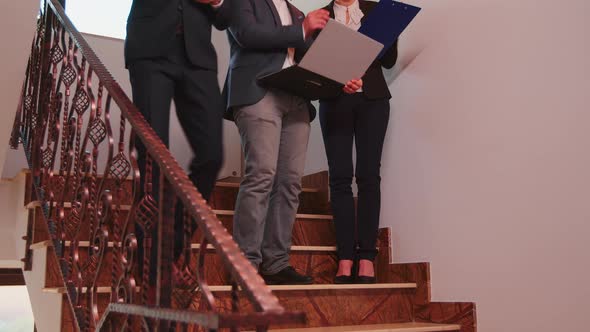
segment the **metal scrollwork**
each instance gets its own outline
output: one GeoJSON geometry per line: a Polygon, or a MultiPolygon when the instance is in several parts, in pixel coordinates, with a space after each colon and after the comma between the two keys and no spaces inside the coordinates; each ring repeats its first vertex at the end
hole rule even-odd
{"type": "MultiPolygon", "coordinates": [[[[47,240],[51,241],[55,257],[59,263],[58,269],[73,316],[75,330],[84,331],[104,330],[108,331],[161,330],[194,326],[216,329],[222,324],[219,302],[207,282],[205,259],[210,254],[216,254],[232,279],[231,316],[227,321],[232,326],[253,318],[239,312],[239,295],[250,301],[259,320],[267,314],[277,323],[284,310],[240,250],[184,172],[70,21],[57,0],[47,0],[38,22],[36,34],[33,40],[10,143],[13,148],[22,145],[31,169],[32,182],[47,228],[47,240]],[[173,262],[174,241],[173,226],[178,213],[184,225],[184,246],[181,258],[173,262]],[[199,246],[192,246],[195,224],[201,236],[199,246]],[[136,143],[146,148],[141,156],[136,143]],[[100,295],[110,289],[110,299],[100,295]],[[152,248],[160,259],[152,260],[152,248]],[[154,238],[155,230],[166,235],[154,238]],[[102,311],[110,302],[105,315],[102,311]]],[[[285,316],[283,322],[295,319],[285,316]]]]}

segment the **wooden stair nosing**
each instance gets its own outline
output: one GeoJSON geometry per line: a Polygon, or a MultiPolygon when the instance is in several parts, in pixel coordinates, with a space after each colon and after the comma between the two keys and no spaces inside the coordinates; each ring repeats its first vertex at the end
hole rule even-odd
{"type": "MultiPolygon", "coordinates": [[[[417,283],[384,283],[382,284],[322,284],[300,285],[268,285],[267,287],[273,291],[312,291],[335,290],[355,290],[386,289],[390,290],[397,289],[413,289],[417,288],[417,283]]],[[[45,287],[42,292],[58,294],[65,294],[67,288],[63,287],[45,287]]],[[[209,286],[209,289],[213,292],[231,292],[232,286],[228,285],[222,285],[220,286],[209,286]]],[[[102,286],[103,287],[97,287],[97,293],[102,294],[107,294],[111,292],[111,288],[102,286]]],[[[82,292],[87,293],[87,288],[83,287],[82,292]]],[[[139,292],[139,287],[137,289],[139,292]]]]}
{"type": "MultiPolygon", "coordinates": [[[[336,252],[337,248],[334,246],[292,246],[291,251],[319,252],[336,252]]],[[[41,249],[53,246],[52,241],[50,240],[47,240],[39,242],[30,245],[29,250],[35,250],[41,249]]],[[[90,241],[79,241],[78,246],[82,248],[86,248],[90,246],[90,241]]],[[[192,249],[196,250],[200,249],[201,245],[197,243],[190,244],[192,249]]],[[[215,249],[212,244],[208,244],[207,247],[208,250],[213,250],[215,249]]],[[[108,247],[111,248],[114,246],[114,242],[110,241],[108,243],[108,247]]],[[[66,241],[65,246],[69,247],[72,241],[66,241]]]]}
{"type": "MultiPolygon", "coordinates": [[[[294,223],[294,245],[327,246],[335,246],[335,241],[334,237],[332,216],[324,215],[298,214],[294,223]],[[311,228],[316,229],[316,225],[321,228],[321,233],[326,236],[319,236],[320,233],[314,232],[311,228]]],[[[227,210],[213,210],[217,217],[227,229],[231,232],[233,222],[234,212],[227,210]]],[[[34,243],[49,239],[46,227],[40,224],[35,223],[33,238],[34,243]]],[[[34,213],[36,218],[44,218],[43,212],[37,207],[29,210],[29,213],[34,213]]],[[[87,233],[88,222],[82,224],[82,231],[87,233]]],[[[80,238],[80,240],[88,240],[88,235],[85,233],[80,238]]],[[[66,209],[66,219],[74,211],[66,209]]],[[[200,233],[192,239],[198,241],[198,237],[203,234],[200,233]]],[[[122,209],[122,213],[128,215],[129,211],[122,209]]],[[[111,234],[109,240],[113,240],[111,234]]]]}
{"type": "MultiPolygon", "coordinates": [[[[323,220],[333,220],[333,216],[325,214],[296,214],[296,218],[302,220],[306,219],[323,220]]],[[[232,210],[228,210],[215,209],[211,210],[218,216],[233,216],[236,212],[232,210]]],[[[30,210],[41,206],[41,201],[33,201],[27,204],[25,207],[30,210]]],[[[121,205],[120,208],[123,211],[128,211],[131,209],[131,205],[121,205]]],[[[64,208],[72,208],[72,202],[64,202],[64,208]]],[[[54,202],[54,207],[58,204],[54,202]]]]}
{"type": "MultiPolygon", "coordinates": [[[[237,180],[233,181],[227,178],[220,178],[215,182],[215,186],[225,188],[223,187],[230,188],[239,188],[240,183],[241,182],[237,180]]],[[[320,192],[324,190],[324,189],[312,185],[308,186],[309,185],[302,184],[302,192],[320,192]]],[[[30,169],[22,169],[17,176],[23,174],[27,174],[25,175],[30,176],[30,169]]],[[[133,181],[133,176],[129,176],[122,180],[124,182],[128,182],[133,181]]],[[[15,179],[10,179],[3,178],[0,180],[7,182],[11,182],[15,179]]],[[[54,177],[59,176],[63,176],[63,174],[54,174],[54,177]]],[[[98,179],[102,179],[102,176],[98,176],[97,180],[98,179]]]]}
{"type": "MultiPolygon", "coordinates": [[[[42,206],[42,201],[38,200],[33,200],[25,205],[25,209],[31,210],[42,206]]],[[[131,209],[131,205],[126,204],[122,204],[121,206],[120,204],[120,210],[124,211],[128,211],[131,209]]],[[[73,208],[72,207],[72,203],[68,201],[64,203],[64,208],[69,209],[73,208]]],[[[53,207],[57,207],[57,202],[53,202],[53,207]]],[[[113,205],[114,208],[117,205],[113,205]]]]}
{"type": "MultiPolygon", "coordinates": [[[[296,218],[302,220],[302,219],[325,220],[333,220],[333,216],[332,215],[320,214],[296,214],[296,218]]],[[[219,216],[233,216],[236,212],[232,210],[213,210],[214,213],[219,216]]]]}
{"type": "MultiPolygon", "coordinates": [[[[334,247],[312,247],[300,246],[291,251],[290,263],[298,272],[313,276],[315,284],[331,284],[337,271],[337,256],[334,247]],[[332,251],[323,251],[331,248],[332,251]]],[[[230,280],[228,272],[222,263],[222,258],[210,246],[205,255],[205,261],[208,267],[203,275],[210,285],[228,285],[230,280]]],[[[97,272],[97,286],[110,286],[114,261],[112,242],[111,247],[106,248],[101,270],[97,272]]],[[[380,283],[416,283],[420,286],[420,278],[414,279],[409,275],[405,278],[401,277],[390,276],[388,267],[376,262],[376,271],[380,277],[376,280],[380,283]]],[[[53,259],[48,262],[49,269],[47,275],[45,287],[59,287],[63,286],[60,276],[58,262],[53,259]]],[[[91,243],[81,241],[78,251],[79,262],[87,262],[90,254],[88,245],[91,243]]],[[[32,249],[53,251],[53,241],[44,241],[33,245],[32,249]]],[[[196,266],[196,261],[192,258],[189,264],[193,270],[196,266]]],[[[134,268],[134,277],[139,278],[139,272],[134,268]]],[[[193,251],[194,256],[198,253],[198,249],[193,251]]],[[[66,242],[66,251],[69,246],[66,242]]],[[[200,245],[193,245],[194,248],[200,245]]]]}
{"type": "Polygon", "coordinates": [[[462,326],[455,324],[445,324],[423,323],[411,322],[407,323],[379,324],[371,325],[341,326],[335,326],[311,328],[278,329],[272,329],[269,331],[284,332],[359,332],[363,331],[378,332],[430,332],[453,331],[459,331],[462,326]]]}
{"type": "MultiPolygon", "coordinates": [[[[239,188],[240,184],[239,182],[229,182],[221,180],[216,182],[216,187],[227,188],[239,188]]],[[[323,190],[319,188],[311,187],[304,187],[302,186],[301,192],[304,193],[315,193],[322,192],[323,190]]]]}

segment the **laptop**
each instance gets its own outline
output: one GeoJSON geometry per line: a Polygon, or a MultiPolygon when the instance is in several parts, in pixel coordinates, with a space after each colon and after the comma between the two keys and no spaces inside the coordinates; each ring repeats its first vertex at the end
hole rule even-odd
{"type": "Polygon", "coordinates": [[[384,45],[331,19],[309,49],[299,64],[259,78],[258,82],[261,86],[279,89],[310,100],[325,99],[336,97],[342,93],[342,88],[349,80],[361,78],[383,48],[384,45]]]}

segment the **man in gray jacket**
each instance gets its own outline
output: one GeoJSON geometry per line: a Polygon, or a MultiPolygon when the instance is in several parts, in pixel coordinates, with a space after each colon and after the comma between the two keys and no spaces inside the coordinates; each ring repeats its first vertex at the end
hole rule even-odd
{"type": "Polygon", "coordinates": [[[229,101],[226,118],[235,121],[240,133],[246,162],[244,175],[237,198],[234,220],[234,238],[250,261],[258,268],[262,276],[268,284],[310,284],[313,279],[294,270],[289,263],[292,230],[299,202],[298,197],[301,190],[301,179],[304,168],[311,121],[315,116],[315,110],[309,100],[281,91],[260,86],[256,81],[259,77],[279,71],[296,63],[310,45],[313,33],[325,26],[330,14],[325,10],[319,10],[309,13],[307,17],[300,11],[285,0],[241,0],[234,2],[234,18],[228,32],[231,49],[231,61],[224,92],[229,101]]]}

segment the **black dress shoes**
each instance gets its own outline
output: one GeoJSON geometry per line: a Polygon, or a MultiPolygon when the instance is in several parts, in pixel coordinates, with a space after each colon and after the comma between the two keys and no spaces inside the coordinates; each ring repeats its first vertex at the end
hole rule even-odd
{"type": "Polygon", "coordinates": [[[303,275],[297,272],[292,266],[289,266],[274,274],[270,275],[262,275],[262,277],[265,281],[267,285],[305,285],[313,283],[313,279],[311,276],[303,275]]]}

